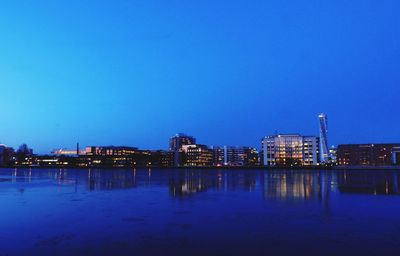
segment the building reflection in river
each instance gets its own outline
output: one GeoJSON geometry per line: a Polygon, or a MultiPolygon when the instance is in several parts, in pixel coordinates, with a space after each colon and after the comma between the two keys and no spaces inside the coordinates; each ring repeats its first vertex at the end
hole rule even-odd
{"type": "Polygon", "coordinates": [[[298,201],[305,201],[316,200],[329,205],[329,197],[334,193],[359,193],[381,195],[400,195],[399,189],[400,177],[397,171],[393,170],[388,171],[380,170],[372,171],[338,170],[225,170],[167,169],[169,170],[153,169],[108,170],[91,169],[87,170],[69,169],[3,169],[1,173],[2,183],[8,182],[26,184],[31,184],[44,179],[48,180],[53,184],[62,185],[71,185],[91,191],[99,190],[130,189],[147,186],[167,188],[173,198],[184,198],[202,192],[213,191],[217,192],[236,191],[260,193],[265,200],[298,201]]]}
{"type": "Polygon", "coordinates": [[[338,187],[341,193],[360,193],[364,194],[387,195],[399,195],[399,175],[397,171],[357,171],[351,170],[353,171],[343,171],[337,174],[338,180],[338,187]]]}
{"type": "Polygon", "coordinates": [[[285,171],[278,170],[274,171],[262,172],[261,185],[264,198],[269,199],[299,201],[314,200],[325,201],[329,200],[330,192],[335,189],[336,180],[336,176],[334,172],[326,171],[300,171],[296,170],[292,171],[285,171]]]}

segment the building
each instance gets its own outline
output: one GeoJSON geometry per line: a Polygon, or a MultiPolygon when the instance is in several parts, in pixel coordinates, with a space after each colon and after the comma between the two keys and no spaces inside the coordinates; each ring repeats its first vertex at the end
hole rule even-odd
{"type": "Polygon", "coordinates": [[[85,157],[87,166],[91,166],[96,167],[96,166],[123,167],[139,167],[150,166],[152,165],[151,158],[151,151],[141,150],[135,147],[119,146],[102,146],[98,147],[94,146],[90,146],[85,148],[85,157]]]}
{"type": "Polygon", "coordinates": [[[151,151],[151,164],[152,166],[163,167],[173,167],[174,165],[174,152],[170,151],[158,150],[156,151],[151,151]]]}
{"type": "Polygon", "coordinates": [[[86,150],[78,150],[62,149],[55,149],[50,153],[53,155],[65,155],[69,156],[78,155],[84,155],[86,154],[86,150]]]}
{"type": "Polygon", "coordinates": [[[195,145],[186,145],[182,146],[183,156],[183,164],[184,166],[197,167],[206,167],[213,166],[213,150],[208,148],[207,146],[198,144],[193,144],[195,145]]]}
{"type": "Polygon", "coordinates": [[[225,152],[224,147],[216,146],[212,146],[213,154],[213,165],[218,167],[226,165],[225,164],[225,152]]]}
{"type": "Polygon", "coordinates": [[[400,147],[393,147],[392,150],[392,164],[396,165],[400,165],[400,147]]]}
{"type": "Polygon", "coordinates": [[[257,165],[258,159],[258,154],[257,150],[253,148],[240,146],[240,147],[229,146],[225,146],[224,149],[224,157],[225,155],[224,161],[225,159],[224,164],[227,166],[253,166],[257,165]]]}
{"type": "Polygon", "coordinates": [[[328,143],[328,118],[326,114],[322,113],[318,116],[319,118],[319,122],[320,142],[320,161],[323,163],[328,163],[330,159],[328,143]]]}
{"type": "Polygon", "coordinates": [[[395,164],[399,164],[400,148],[400,143],[395,143],[391,144],[351,144],[339,145],[337,151],[337,157],[338,165],[343,166],[389,166],[395,164]]]}
{"type": "Polygon", "coordinates": [[[179,133],[169,139],[169,147],[170,151],[174,152],[174,166],[178,167],[184,165],[183,160],[183,152],[182,147],[188,145],[195,145],[196,143],[196,138],[193,137],[182,133],[179,133]]]}
{"type": "Polygon", "coordinates": [[[187,145],[192,145],[196,144],[196,140],[193,136],[189,136],[185,134],[181,133],[179,133],[174,136],[170,138],[169,143],[169,147],[171,151],[178,151],[182,149],[182,146],[187,145]]]}
{"type": "Polygon", "coordinates": [[[265,166],[314,166],[319,164],[319,138],[314,136],[304,136],[297,134],[278,134],[280,135],[267,136],[262,139],[262,164],[265,166]]]}
{"type": "Polygon", "coordinates": [[[329,161],[330,165],[337,165],[337,148],[333,146],[329,149],[329,155],[330,159],[329,161]]]}
{"type": "Polygon", "coordinates": [[[222,147],[218,146],[213,146],[212,148],[214,157],[214,161],[213,165],[216,166],[255,166],[259,165],[259,157],[257,149],[249,147],[239,146],[226,146],[222,147]]]}
{"type": "Polygon", "coordinates": [[[14,149],[3,144],[0,144],[0,166],[11,166],[14,164],[15,160],[15,153],[14,149]]]}

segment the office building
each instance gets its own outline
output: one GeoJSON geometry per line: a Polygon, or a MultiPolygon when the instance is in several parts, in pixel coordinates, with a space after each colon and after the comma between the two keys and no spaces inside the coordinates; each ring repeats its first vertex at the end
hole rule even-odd
{"type": "Polygon", "coordinates": [[[262,139],[262,164],[265,166],[314,166],[319,164],[319,138],[314,136],[304,136],[297,134],[278,134],[280,135],[267,136],[262,139]]]}
{"type": "Polygon", "coordinates": [[[213,150],[208,148],[207,146],[198,144],[194,144],[196,145],[186,145],[182,146],[183,156],[183,165],[185,166],[200,167],[213,166],[213,150]]]}
{"type": "Polygon", "coordinates": [[[398,160],[400,152],[400,143],[393,143],[391,144],[351,144],[339,145],[337,151],[337,157],[338,165],[343,166],[389,166],[395,164],[399,164],[398,160]]]}
{"type": "Polygon", "coordinates": [[[78,150],[80,151],[76,150],[64,149],[55,149],[50,153],[53,155],[65,155],[69,156],[80,155],[84,155],[86,154],[86,150],[78,150]]]}
{"type": "Polygon", "coordinates": [[[222,146],[224,147],[217,146],[213,146],[212,148],[214,156],[214,166],[255,166],[259,165],[259,157],[258,152],[255,148],[240,146],[222,146]]]}
{"type": "Polygon", "coordinates": [[[99,147],[95,146],[91,146],[86,148],[85,153],[85,157],[87,166],[94,166],[92,167],[101,166],[124,167],[137,167],[151,166],[151,151],[141,150],[135,147],[117,146],[101,146],[99,147]]]}
{"type": "Polygon", "coordinates": [[[169,139],[169,147],[170,151],[174,152],[174,166],[178,167],[184,165],[183,160],[183,152],[182,147],[186,145],[195,145],[196,143],[196,139],[192,136],[187,135],[183,133],[179,133],[169,139]]]}
{"type": "Polygon", "coordinates": [[[181,133],[179,133],[174,136],[170,138],[169,145],[170,150],[173,151],[178,151],[182,149],[182,146],[187,145],[192,145],[196,144],[196,140],[193,136],[189,136],[185,134],[181,133]]]}
{"type": "Polygon", "coordinates": [[[211,148],[213,151],[213,165],[218,167],[226,165],[225,164],[225,151],[224,147],[216,146],[212,146],[211,148]]]}

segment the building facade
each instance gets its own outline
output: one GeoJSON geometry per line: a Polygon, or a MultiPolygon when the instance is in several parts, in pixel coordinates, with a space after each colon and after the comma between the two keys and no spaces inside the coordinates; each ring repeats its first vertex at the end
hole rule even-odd
{"type": "Polygon", "coordinates": [[[213,161],[214,159],[213,154],[213,150],[208,148],[207,146],[198,144],[193,144],[195,145],[186,145],[182,146],[183,156],[183,166],[194,167],[208,167],[213,166],[213,161]]]}
{"type": "Polygon", "coordinates": [[[196,140],[197,139],[192,136],[187,135],[183,133],[179,133],[169,139],[169,147],[170,151],[172,151],[174,155],[174,166],[178,167],[184,165],[184,161],[183,157],[184,153],[183,150],[183,146],[190,145],[194,145],[196,144],[196,140]]]}
{"type": "Polygon", "coordinates": [[[319,164],[319,138],[314,136],[304,136],[297,134],[278,134],[280,135],[267,136],[262,139],[262,164],[265,166],[314,166],[319,164]]]}
{"type": "Polygon", "coordinates": [[[395,164],[399,164],[398,160],[400,155],[400,143],[394,144],[349,144],[339,145],[337,151],[337,157],[338,165],[343,166],[389,166],[395,164]]]}
{"type": "Polygon", "coordinates": [[[328,163],[330,159],[329,155],[328,138],[328,118],[326,114],[322,113],[318,116],[319,118],[319,122],[320,142],[320,161],[323,163],[328,163]]]}
{"type": "Polygon", "coordinates": [[[182,149],[182,146],[187,145],[192,145],[196,144],[196,138],[193,137],[182,133],[179,133],[174,136],[170,138],[169,143],[169,149],[172,151],[178,151],[182,149]]]}

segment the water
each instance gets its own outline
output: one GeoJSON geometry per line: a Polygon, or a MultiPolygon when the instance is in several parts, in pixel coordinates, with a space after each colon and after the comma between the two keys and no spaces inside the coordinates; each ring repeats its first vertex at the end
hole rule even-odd
{"type": "Polygon", "coordinates": [[[154,169],[114,170],[0,169],[0,255],[309,255],[399,255],[400,245],[400,208],[399,185],[400,171],[322,171],[278,170],[274,171],[252,170],[158,170],[154,169]]]}

